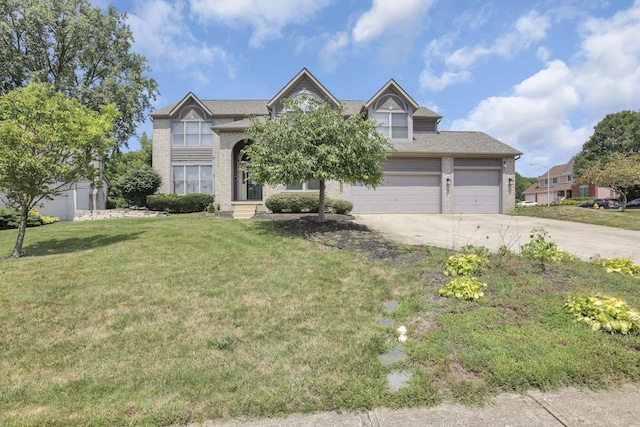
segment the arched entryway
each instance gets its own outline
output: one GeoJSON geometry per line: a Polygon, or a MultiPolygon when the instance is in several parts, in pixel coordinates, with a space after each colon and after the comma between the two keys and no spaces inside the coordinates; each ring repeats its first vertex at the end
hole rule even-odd
{"type": "Polygon", "coordinates": [[[233,170],[233,201],[262,201],[262,184],[254,182],[251,178],[249,173],[246,169],[246,164],[250,162],[243,150],[251,142],[244,140],[246,141],[241,141],[234,147],[233,156],[234,161],[233,170]]]}

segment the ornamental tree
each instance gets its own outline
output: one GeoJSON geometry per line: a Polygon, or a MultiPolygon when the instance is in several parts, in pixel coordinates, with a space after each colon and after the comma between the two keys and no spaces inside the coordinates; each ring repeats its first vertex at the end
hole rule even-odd
{"type": "Polygon", "coordinates": [[[68,98],[51,88],[44,85],[32,83],[26,87],[14,90],[0,98],[0,191],[6,203],[17,208],[20,213],[20,222],[16,244],[11,256],[16,257],[21,256],[29,211],[44,199],[50,200],[61,194],[62,190],[83,177],[96,182],[100,172],[95,161],[118,146],[113,137],[114,120],[118,117],[114,104],[102,107],[102,112],[98,113],[83,106],[77,100],[68,98]]]}
{"type": "Polygon", "coordinates": [[[325,222],[325,196],[326,180],[333,180],[350,184],[360,183],[374,188],[383,182],[382,162],[392,147],[388,140],[376,130],[377,124],[360,114],[345,117],[342,107],[335,109],[325,102],[308,96],[296,99],[286,99],[282,101],[283,107],[282,113],[272,120],[262,120],[256,117],[252,118],[252,125],[248,131],[251,141],[245,151],[250,161],[247,166],[252,180],[269,184],[290,184],[313,180],[319,180],[319,222],[325,222]]]}
{"type": "Polygon", "coordinates": [[[68,97],[75,98],[92,110],[100,112],[103,105],[114,103],[119,114],[114,127],[115,138],[119,145],[126,145],[129,138],[135,134],[137,124],[144,121],[146,112],[158,94],[156,82],[146,74],[150,71],[145,57],[132,52],[133,36],[126,22],[126,15],[117,13],[114,6],[105,11],[86,0],[1,0],[0,5],[0,95],[33,82],[37,82],[50,85],[68,97]]]}
{"type": "Polygon", "coordinates": [[[610,188],[622,196],[621,210],[625,211],[629,189],[633,186],[640,185],[640,153],[614,153],[608,159],[601,162],[592,164],[582,170],[578,182],[583,183],[587,183],[610,188]]]}

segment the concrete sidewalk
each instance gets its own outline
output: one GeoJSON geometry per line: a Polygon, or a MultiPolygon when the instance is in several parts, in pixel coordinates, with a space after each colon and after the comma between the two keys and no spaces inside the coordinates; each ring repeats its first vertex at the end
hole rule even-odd
{"type": "Polygon", "coordinates": [[[593,392],[567,389],[554,393],[528,392],[524,395],[500,395],[487,405],[480,407],[468,406],[446,403],[430,408],[415,408],[399,410],[377,409],[361,413],[341,413],[331,412],[307,415],[292,415],[286,418],[264,419],[251,421],[209,422],[188,425],[191,427],[351,427],[381,427],[464,426],[476,426],[480,427],[499,426],[602,426],[606,425],[619,426],[640,426],[640,389],[634,385],[627,385],[621,388],[608,391],[593,392]]]}
{"type": "Polygon", "coordinates": [[[533,228],[543,228],[549,235],[547,241],[555,242],[559,248],[567,251],[585,262],[597,255],[606,258],[627,258],[640,265],[640,231],[627,230],[618,228],[539,218],[504,215],[479,214],[423,215],[396,214],[390,215],[372,214],[370,215],[355,215],[356,222],[367,225],[371,229],[378,231],[385,237],[395,241],[413,245],[425,245],[457,250],[466,245],[484,246],[496,253],[502,244],[512,252],[518,253],[521,245],[531,241],[530,235],[533,228]]]}

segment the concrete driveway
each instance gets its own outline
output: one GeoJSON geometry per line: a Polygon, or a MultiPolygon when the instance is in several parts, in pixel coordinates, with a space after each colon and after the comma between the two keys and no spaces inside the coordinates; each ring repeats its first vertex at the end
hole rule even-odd
{"type": "Polygon", "coordinates": [[[483,246],[495,252],[503,245],[513,252],[518,253],[521,245],[529,242],[532,228],[543,228],[549,235],[548,241],[555,242],[559,248],[565,250],[583,260],[588,261],[597,254],[603,258],[618,257],[631,259],[635,264],[640,264],[640,231],[633,231],[610,227],[577,223],[566,221],[504,215],[480,214],[429,215],[423,214],[369,214],[367,215],[355,215],[356,222],[363,224],[392,240],[414,245],[425,245],[451,249],[459,249],[468,244],[483,246]]]}

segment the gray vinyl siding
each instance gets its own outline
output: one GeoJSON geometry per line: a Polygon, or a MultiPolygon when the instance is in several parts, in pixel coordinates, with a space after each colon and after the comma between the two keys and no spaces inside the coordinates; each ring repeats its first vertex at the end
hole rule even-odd
{"type": "Polygon", "coordinates": [[[414,133],[436,132],[437,130],[437,124],[435,121],[431,122],[423,121],[416,121],[414,117],[413,125],[414,133]]]}
{"type": "Polygon", "coordinates": [[[171,153],[171,159],[172,163],[180,163],[184,164],[188,163],[193,164],[211,164],[213,160],[213,148],[209,146],[205,147],[200,146],[194,147],[181,147],[173,147],[171,153]]]}

